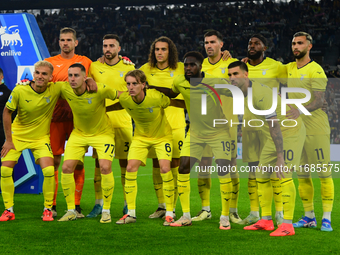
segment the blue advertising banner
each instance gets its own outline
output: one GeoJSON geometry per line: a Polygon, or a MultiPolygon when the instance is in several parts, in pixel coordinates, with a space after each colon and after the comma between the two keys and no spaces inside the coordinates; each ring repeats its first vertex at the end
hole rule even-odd
{"type": "MultiPolygon", "coordinates": [[[[19,14],[0,14],[0,38],[1,42],[0,53],[0,66],[4,72],[4,80],[6,85],[12,90],[17,82],[24,79],[33,80],[34,63],[40,60],[50,57],[49,53],[35,18],[32,14],[21,13],[19,14]]],[[[36,165],[32,153],[28,150],[24,150],[19,160],[17,165],[15,166],[13,175],[16,193],[33,193],[37,194],[42,192],[43,175],[40,166],[36,165]]]]}

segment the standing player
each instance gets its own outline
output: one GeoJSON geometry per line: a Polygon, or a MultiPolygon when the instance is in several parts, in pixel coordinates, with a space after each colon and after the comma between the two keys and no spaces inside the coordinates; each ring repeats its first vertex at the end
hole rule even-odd
{"type": "Polygon", "coordinates": [[[51,119],[54,108],[60,95],[60,86],[56,84],[50,83],[52,79],[53,66],[47,61],[39,61],[34,66],[34,71],[33,75],[35,82],[31,82],[27,85],[17,85],[10,96],[3,113],[3,119],[6,141],[3,145],[1,153],[2,162],[1,171],[1,183],[2,195],[5,206],[5,211],[0,218],[0,221],[7,221],[16,219],[13,209],[14,202],[13,200],[14,196],[13,169],[23,150],[27,149],[31,149],[36,161],[41,167],[44,177],[43,187],[44,203],[43,221],[53,221],[51,208],[52,208],[54,189],[54,179],[53,156],[50,144],[49,135],[51,119]],[[12,114],[15,110],[19,111],[12,125],[12,114]]]}
{"type": "Polygon", "coordinates": [[[84,155],[88,147],[91,146],[96,149],[98,155],[102,181],[102,191],[104,198],[101,221],[101,223],[107,223],[111,222],[110,209],[114,185],[114,180],[111,168],[115,145],[114,142],[114,135],[109,117],[107,116],[105,106],[105,99],[108,98],[115,101],[119,94],[116,90],[104,84],[98,84],[98,92],[94,94],[90,94],[86,90],[86,69],[82,64],[76,63],[69,67],[68,72],[69,82],[64,83],[61,89],[62,97],[66,99],[72,110],[74,118],[74,128],[68,141],[65,153],[65,159],[62,168],[62,175],[61,182],[68,209],[67,213],[57,221],[66,221],[75,220],[77,217],[75,210],[75,181],[73,176],[74,170],[79,160],[83,161],[84,155]]]}
{"type": "MultiPolygon", "coordinates": [[[[55,181],[55,191],[52,211],[54,217],[57,216],[56,207],[56,198],[58,190],[58,170],[61,160],[61,156],[64,152],[65,141],[70,135],[73,129],[73,121],[72,112],[66,100],[60,99],[57,104],[54,111],[51,126],[51,145],[54,157],[55,181]]],[[[89,58],[75,54],[75,48],[78,44],[76,37],[76,30],[66,27],[60,30],[59,44],[61,51],[59,55],[45,59],[54,66],[53,77],[52,81],[67,81],[68,77],[68,73],[67,73],[69,66],[75,63],[82,63],[88,72],[91,62],[89,58]]],[[[80,203],[84,182],[84,173],[85,173],[83,165],[77,165],[76,170],[74,175],[76,184],[76,190],[75,197],[77,218],[83,218],[84,216],[81,212],[80,203]]]]}
{"type": "MultiPolygon", "coordinates": [[[[92,63],[89,70],[89,77],[91,77],[97,82],[103,83],[117,90],[126,91],[126,83],[124,80],[124,74],[135,69],[133,65],[127,64],[122,60],[120,59],[118,54],[121,49],[119,36],[112,34],[108,34],[103,37],[103,62],[97,61],[92,63]]],[[[107,113],[111,121],[115,134],[115,158],[118,158],[121,169],[121,179],[124,195],[124,208],[127,208],[124,188],[125,184],[125,176],[127,164],[127,156],[132,138],[132,123],[130,115],[129,115],[124,108],[123,110],[107,113]]],[[[92,211],[86,216],[91,218],[96,216],[101,213],[102,209],[103,201],[101,189],[101,177],[98,159],[96,159],[96,164],[94,182],[96,203],[92,211]]],[[[113,101],[107,98],[106,102],[106,106],[110,106],[118,101],[118,100],[113,101]]],[[[125,214],[128,212],[124,209],[125,214]]]]}
{"type": "MultiPolygon", "coordinates": [[[[327,78],[324,71],[321,66],[311,59],[309,54],[312,47],[312,39],[311,35],[305,32],[298,32],[293,36],[292,45],[292,50],[296,61],[292,62],[287,65],[288,80],[287,87],[298,88],[303,88],[309,90],[311,94],[311,99],[303,105],[312,115],[301,115],[302,119],[306,127],[306,139],[301,160],[301,165],[304,166],[303,172],[298,172],[299,188],[299,193],[304,207],[305,215],[298,222],[293,224],[295,228],[308,227],[315,228],[317,224],[315,216],[313,199],[314,195],[314,189],[310,171],[318,169],[318,174],[321,184],[321,195],[323,207],[323,213],[321,231],[332,231],[331,222],[331,214],[334,198],[334,186],[331,169],[330,160],[330,129],[327,114],[321,109],[323,105],[327,83],[327,78]],[[327,167],[327,171],[323,170],[327,167]]],[[[301,113],[296,109],[292,109],[288,117],[296,118],[301,113]]],[[[290,93],[289,98],[303,98],[306,96],[301,93],[290,93]]]]}
{"type": "Polygon", "coordinates": [[[118,106],[109,106],[108,110],[120,109],[124,108],[131,116],[135,122],[135,132],[129,153],[129,157],[126,175],[125,191],[128,205],[128,213],[124,215],[121,219],[116,222],[118,224],[126,224],[136,222],[136,207],[137,185],[137,172],[140,165],[145,165],[149,149],[154,148],[159,162],[161,175],[163,182],[163,191],[165,195],[166,209],[165,220],[163,225],[168,226],[174,222],[173,215],[173,209],[174,181],[170,166],[172,151],[172,135],[171,128],[167,120],[164,109],[170,105],[170,99],[163,94],[155,90],[146,90],[146,77],[142,70],[134,70],[126,73],[125,80],[127,85],[128,91],[120,95],[118,106]]]}
{"type": "MultiPolygon", "coordinates": [[[[0,86],[0,120],[2,121],[2,117],[3,111],[6,106],[6,103],[11,93],[11,90],[3,83],[1,83],[0,86]]],[[[0,144],[4,144],[5,140],[5,135],[2,122],[0,124],[0,144]]],[[[3,71],[0,67],[0,82],[4,79],[3,71]]]]}
{"type": "Polygon", "coordinates": [[[225,119],[222,109],[219,105],[215,105],[216,101],[220,103],[220,97],[217,95],[226,91],[217,91],[213,88],[216,84],[227,83],[222,79],[212,78],[201,71],[204,58],[200,52],[187,52],[184,57],[184,67],[185,75],[180,75],[175,78],[172,89],[156,88],[164,92],[171,98],[177,97],[180,92],[184,99],[186,107],[191,118],[190,130],[186,137],[181,154],[178,181],[178,190],[183,212],[183,216],[179,220],[169,225],[175,227],[188,226],[192,224],[190,212],[190,171],[193,165],[201,159],[204,148],[209,145],[212,150],[216,163],[221,168],[217,171],[219,176],[222,206],[222,211],[220,219],[220,229],[225,230],[230,229],[229,216],[229,209],[232,187],[232,183],[228,169],[230,167],[231,151],[229,131],[225,126],[220,125],[216,128],[212,126],[214,119],[225,119]],[[207,115],[201,115],[201,101],[202,91],[212,90],[211,97],[207,97],[207,115]]]}
{"type": "MultiPolygon", "coordinates": [[[[146,74],[148,85],[171,88],[174,79],[179,75],[184,73],[184,68],[183,63],[178,62],[178,56],[177,49],[172,40],[167,37],[163,36],[156,39],[151,45],[150,50],[148,63],[144,64],[140,69],[146,74]]],[[[175,209],[178,196],[177,187],[177,181],[180,153],[184,140],[186,123],[183,109],[170,106],[165,109],[166,117],[172,129],[173,145],[173,149],[171,165],[171,169],[174,179],[175,186],[174,203],[173,209],[175,209]]],[[[154,213],[149,216],[149,218],[161,218],[166,214],[164,195],[162,186],[163,184],[160,172],[160,168],[154,149],[147,156],[153,158],[153,179],[154,187],[158,201],[158,208],[154,213]]],[[[177,99],[184,99],[180,94],[177,99]]]]}
{"type": "MultiPolygon", "coordinates": [[[[238,59],[229,58],[224,62],[222,58],[223,37],[219,31],[211,30],[204,35],[205,46],[205,50],[208,57],[204,59],[202,66],[202,71],[215,77],[228,78],[227,66],[238,59]]],[[[198,213],[199,214],[191,219],[194,221],[199,221],[211,218],[210,205],[210,193],[211,183],[210,172],[206,173],[200,173],[198,180],[198,188],[202,203],[202,210],[198,213]],[[204,174],[206,178],[203,178],[204,174]]],[[[239,180],[239,172],[231,172],[232,184],[233,185],[232,198],[230,206],[230,218],[231,222],[236,223],[242,222],[237,211],[237,206],[239,194],[240,181],[239,180]]],[[[237,124],[232,127],[229,127],[231,142],[232,155],[231,162],[232,166],[237,166],[236,156],[237,158],[237,124]]],[[[225,115],[228,120],[232,119],[234,123],[239,121],[237,115],[233,115],[233,101],[231,97],[224,98],[225,103],[222,107],[225,115]]],[[[212,158],[206,158],[204,152],[200,165],[211,165],[212,158]]]]}
{"type": "MultiPolygon", "coordinates": [[[[250,169],[248,183],[248,192],[250,200],[250,205],[251,213],[239,224],[253,224],[259,220],[259,211],[258,188],[255,174],[255,170],[259,163],[261,152],[266,141],[266,136],[261,127],[251,127],[247,125],[242,127],[242,158],[244,162],[248,162],[250,169]]],[[[247,66],[249,70],[249,78],[250,80],[259,82],[271,88],[278,88],[279,92],[280,81],[284,78],[286,78],[286,70],[282,63],[270,58],[266,57],[264,53],[267,48],[267,40],[260,34],[253,34],[249,40],[248,47],[248,59],[247,66]]],[[[276,211],[275,217],[277,225],[281,224],[283,220],[282,194],[281,181],[277,178],[272,178],[271,181],[276,211]]],[[[251,119],[256,119],[254,115],[251,119]]],[[[255,123],[254,126],[258,126],[255,123]]]]}
{"type": "Polygon", "coordinates": [[[260,203],[262,211],[262,219],[250,226],[243,227],[246,230],[266,230],[270,231],[274,230],[272,218],[272,201],[273,197],[272,186],[270,179],[273,178],[282,177],[282,195],[284,202],[284,218],[278,229],[269,235],[274,236],[286,236],[295,234],[292,222],[294,213],[296,192],[294,183],[292,177],[292,170],[296,170],[299,166],[302,149],[305,138],[306,132],[303,122],[301,118],[291,121],[281,114],[281,100],[279,95],[273,95],[273,91],[267,86],[255,81],[248,80],[248,69],[246,64],[240,61],[229,64],[228,73],[231,83],[241,89],[245,97],[245,111],[244,116],[245,124],[249,122],[253,116],[265,123],[262,130],[267,137],[266,142],[261,152],[259,165],[259,169],[256,173],[256,177],[258,185],[260,203]],[[273,97],[277,96],[277,107],[271,112],[264,116],[252,114],[248,105],[248,88],[252,88],[252,100],[253,108],[260,110],[268,110],[272,108],[273,101],[273,97]],[[283,173],[283,166],[288,170],[283,173]],[[271,166],[275,170],[270,170],[271,166]],[[285,121],[286,125],[282,125],[285,121]]]}

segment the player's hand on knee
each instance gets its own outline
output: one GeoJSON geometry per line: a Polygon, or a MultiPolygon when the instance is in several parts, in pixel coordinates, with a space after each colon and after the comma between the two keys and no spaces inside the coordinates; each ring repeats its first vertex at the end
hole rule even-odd
{"type": "Polygon", "coordinates": [[[16,150],[15,146],[14,146],[13,142],[7,141],[5,141],[4,145],[2,147],[1,154],[1,158],[5,157],[7,154],[11,149],[16,150]]]}

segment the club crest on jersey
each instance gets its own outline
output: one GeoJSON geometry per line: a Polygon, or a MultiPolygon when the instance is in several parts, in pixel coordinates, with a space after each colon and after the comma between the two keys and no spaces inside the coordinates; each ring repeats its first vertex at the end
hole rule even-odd
{"type": "Polygon", "coordinates": [[[147,107],[148,110],[149,108],[149,112],[152,113],[153,112],[153,108],[154,106],[150,107],[147,107]]]}
{"type": "Polygon", "coordinates": [[[261,69],[262,71],[262,75],[266,75],[266,71],[269,69],[261,69]]]}
{"type": "Polygon", "coordinates": [[[47,97],[44,97],[44,98],[48,104],[49,102],[50,104],[50,99],[51,95],[47,97]]]}
{"type": "Polygon", "coordinates": [[[93,97],[89,98],[85,98],[87,101],[88,99],[88,104],[92,104],[92,101],[93,97]]]}
{"type": "Polygon", "coordinates": [[[304,78],[305,75],[306,77],[306,74],[299,74],[301,75],[300,80],[303,80],[304,78]]]}
{"type": "Polygon", "coordinates": [[[221,73],[224,74],[225,74],[225,71],[226,67],[222,68],[219,69],[221,69],[221,73]]]}
{"type": "Polygon", "coordinates": [[[124,75],[124,71],[117,71],[120,73],[120,77],[123,77],[124,75]]]}
{"type": "Polygon", "coordinates": [[[173,77],[174,75],[174,71],[169,71],[170,75],[170,77],[173,77]]]}

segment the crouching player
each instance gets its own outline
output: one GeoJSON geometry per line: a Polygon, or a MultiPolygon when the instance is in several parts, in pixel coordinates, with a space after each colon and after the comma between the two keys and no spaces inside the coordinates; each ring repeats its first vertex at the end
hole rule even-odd
{"type": "Polygon", "coordinates": [[[262,212],[262,219],[252,225],[244,227],[245,230],[263,230],[272,231],[274,228],[272,217],[272,211],[273,189],[271,179],[277,177],[281,179],[283,208],[284,211],[283,222],[278,229],[271,233],[270,236],[286,236],[295,234],[292,222],[294,213],[296,192],[291,170],[299,166],[303,146],[306,135],[306,130],[301,118],[294,120],[287,119],[285,115],[281,115],[281,101],[280,96],[273,94],[273,91],[268,87],[255,81],[248,80],[248,68],[246,64],[240,61],[236,61],[228,66],[228,75],[232,84],[241,89],[245,97],[245,110],[244,119],[246,124],[250,122],[249,116],[252,116],[248,103],[248,88],[252,88],[252,95],[253,109],[270,111],[267,115],[263,116],[255,114],[256,118],[261,120],[264,124],[262,128],[266,136],[266,141],[260,156],[259,168],[256,173],[256,179],[258,187],[259,196],[259,200],[262,212]],[[277,96],[277,107],[271,112],[274,96],[277,96]]]}
{"type": "Polygon", "coordinates": [[[60,84],[49,83],[52,79],[53,65],[46,61],[39,61],[34,66],[34,71],[33,76],[35,81],[25,85],[17,85],[14,89],[9,98],[3,113],[3,120],[6,139],[1,152],[2,161],[1,172],[1,185],[3,201],[6,209],[0,218],[0,221],[7,221],[16,219],[13,209],[14,201],[14,184],[12,176],[14,168],[23,150],[27,149],[31,149],[37,164],[41,166],[44,177],[43,187],[44,203],[43,221],[53,221],[52,212],[51,210],[53,201],[55,180],[54,182],[54,170],[53,155],[50,144],[50,125],[53,111],[57,101],[60,96],[60,84]],[[16,109],[18,113],[13,123],[11,121],[12,114],[16,109]]]}
{"type": "Polygon", "coordinates": [[[174,183],[170,165],[172,154],[172,131],[163,110],[170,105],[170,99],[163,94],[155,90],[146,90],[146,77],[143,71],[139,70],[134,70],[129,72],[125,75],[125,79],[128,91],[121,94],[119,98],[119,103],[111,106],[107,107],[107,111],[125,109],[134,120],[135,126],[134,136],[132,142],[129,152],[125,186],[125,190],[128,209],[128,213],[124,215],[121,219],[116,222],[118,224],[126,224],[136,222],[136,215],[137,177],[137,172],[140,165],[145,165],[149,149],[154,148],[159,162],[161,175],[163,182],[163,191],[165,196],[166,210],[165,220],[163,225],[168,226],[173,222],[174,183]]]}
{"type": "Polygon", "coordinates": [[[114,137],[114,133],[109,118],[106,113],[105,104],[105,99],[108,98],[114,100],[118,97],[121,92],[117,91],[109,86],[98,83],[98,92],[93,94],[86,91],[86,71],[84,66],[78,62],[69,67],[68,72],[68,76],[69,82],[65,82],[61,89],[62,97],[66,99],[72,110],[74,118],[74,129],[71,134],[66,147],[63,166],[62,167],[62,175],[61,182],[68,209],[67,213],[57,221],[66,221],[75,220],[77,216],[75,210],[75,191],[74,170],[79,160],[83,161],[84,155],[88,147],[91,146],[97,150],[102,180],[102,193],[104,197],[104,201],[100,223],[107,223],[111,222],[110,208],[114,186],[114,180],[111,168],[115,148],[114,137]]]}

